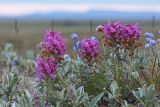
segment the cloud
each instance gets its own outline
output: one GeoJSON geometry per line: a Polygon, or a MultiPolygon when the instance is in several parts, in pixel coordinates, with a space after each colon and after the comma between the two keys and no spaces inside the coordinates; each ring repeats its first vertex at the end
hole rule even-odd
{"type": "Polygon", "coordinates": [[[70,12],[84,12],[88,11],[88,7],[84,5],[74,5],[58,4],[2,4],[4,5],[0,4],[0,15],[5,16],[17,16],[30,14],[39,12],[42,13],[50,12],[54,11],[59,12],[59,11],[70,12]]]}
{"type": "Polygon", "coordinates": [[[3,16],[18,16],[31,14],[35,13],[39,13],[56,12],[86,12],[94,10],[103,10],[103,11],[107,10],[111,11],[132,12],[160,12],[160,5],[140,5],[122,4],[120,5],[116,4],[39,4],[22,4],[24,3],[18,4],[19,3],[15,4],[0,4],[0,15],[3,16]]]}

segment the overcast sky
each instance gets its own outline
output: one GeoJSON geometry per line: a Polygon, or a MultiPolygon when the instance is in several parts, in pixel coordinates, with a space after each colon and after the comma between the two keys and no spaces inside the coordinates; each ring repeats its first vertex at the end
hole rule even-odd
{"type": "Polygon", "coordinates": [[[55,12],[53,11],[60,12],[60,11],[67,12],[86,12],[94,10],[101,10],[120,11],[139,12],[139,11],[148,12],[160,12],[160,0],[0,0],[0,15],[3,16],[17,16],[36,13],[40,13],[55,12]]]}
{"type": "Polygon", "coordinates": [[[106,3],[121,4],[140,4],[144,5],[147,4],[151,5],[150,4],[154,5],[156,4],[160,4],[160,0],[0,0],[1,3],[64,3],[68,4],[73,3],[81,3],[86,4],[87,2],[87,4],[102,3],[106,3]]]}

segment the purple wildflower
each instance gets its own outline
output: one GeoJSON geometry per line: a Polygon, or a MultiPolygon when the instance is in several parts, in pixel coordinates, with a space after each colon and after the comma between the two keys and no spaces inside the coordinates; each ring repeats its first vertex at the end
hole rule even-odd
{"type": "Polygon", "coordinates": [[[117,48],[122,48],[122,46],[118,44],[116,47],[117,48]]]}
{"type": "Polygon", "coordinates": [[[75,53],[77,50],[76,46],[73,46],[72,48],[75,53]]]}
{"type": "MultiPolygon", "coordinates": [[[[132,49],[133,51],[133,49],[141,47],[141,43],[139,41],[140,37],[142,32],[139,26],[137,25],[139,24],[123,24],[119,22],[112,23],[108,22],[108,23],[102,25],[102,31],[101,31],[103,35],[102,36],[104,37],[102,37],[104,45],[108,47],[112,47],[116,49],[117,52],[120,49],[115,46],[119,45],[123,48],[132,51],[129,49],[132,49]]],[[[132,53],[134,52],[129,52],[132,53]]]]}
{"type": "Polygon", "coordinates": [[[146,37],[146,42],[149,43],[151,43],[149,42],[153,39],[151,38],[146,37]]]}
{"type": "Polygon", "coordinates": [[[50,77],[52,79],[54,79],[55,73],[58,66],[58,65],[55,60],[54,58],[40,58],[36,59],[36,68],[37,76],[39,79],[40,80],[44,79],[46,75],[50,77]]]}
{"type": "Polygon", "coordinates": [[[150,48],[156,45],[157,41],[155,41],[153,37],[154,37],[153,33],[147,32],[145,32],[144,35],[146,36],[146,40],[147,44],[146,43],[145,48],[150,48]]]}
{"type": "Polygon", "coordinates": [[[98,39],[94,36],[92,36],[91,38],[92,40],[96,40],[98,39]]]}
{"type": "Polygon", "coordinates": [[[71,37],[74,41],[75,40],[78,38],[78,35],[74,33],[74,34],[71,35],[71,37]]]}
{"type": "Polygon", "coordinates": [[[125,38],[128,40],[132,39],[139,40],[142,33],[140,27],[139,28],[138,24],[133,25],[131,24],[127,24],[129,25],[125,25],[124,29],[125,28],[124,32],[125,31],[124,35],[125,35],[124,39],[125,38]]]}
{"type": "Polygon", "coordinates": [[[72,48],[74,52],[78,52],[79,50],[80,41],[79,41],[75,42],[75,43],[72,48]]]}
{"type": "Polygon", "coordinates": [[[149,43],[148,42],[145,46],[145,48],[149,48],[153,46],[149,43]]]}
{"type": "Polygon", "coordinates": [[[150,48],[156,45],[157,42],[154,40],[152,39],[148,42],[147,43],[145,46],[145,48],[150,48]]]}
{"type": "Polygon", "coordinates": [[[154,37],[153,33],[147,32],[145,32],[144,35],[148,38],[153,38],[154,37]]]}
{"type": "Polygon", "coordinates": [[[79,48],[80,44],[81,41],[77,41],[76,43],[76,47],[79,48]]]}
{"type": "Polygon", "coordinates": [[[156,41],[152,39],[151,41],[150,39],[150,43],[152,46],[156,45],[156,41]]]}
{"type": "Polygon", "coordinates": [[[156,43],[160,43],[160,39],[158,39],[157,38],[156,43]]]}
{"type": "Polygon", "coordinates": [[[83,39],[80,43],[80,55],[84,60],[85,58],[88,62],[88,60],[92,60],[93,58],[93,60],[97,58],[99,54],[100,50],[99,43],[99,41],[94,39],[89,38],[87,39],[83,39]]]}
{"type": "Polygon", "coordinates": [[[108,39],[116,40],[120,41],[121,39],[126,40],[134,39],[138,40],[140,38],[141,34],[141,30],[137,24],[133,25],[130,24],[126,25],[120,23],[120,22],[111,23],[107,22],[109,23],[103,25],[103,32],[107,40],[108,39]]]}
{"type": "Polygon", "coordinates": [[[62,37],[62,33],[58,32],[52,32],[46,31],[44,36],[42,44],[42,48],[43,48],[55,55],[58,55],[63,56],[65,54],[66,48],[65,41],[62,37]]]}

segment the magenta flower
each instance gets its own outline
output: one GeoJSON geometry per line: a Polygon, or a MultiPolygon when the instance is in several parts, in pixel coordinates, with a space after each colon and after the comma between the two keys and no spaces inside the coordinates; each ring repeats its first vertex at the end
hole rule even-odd
{"type": "Polygon", "coordinates": [[[42,48],[46,49],[48,51],[52,53],[50,54],[57,55],[63,56],[65,54],[66,48],[65,40],[62,38],[62,33],[58,32],[52,32],[46,31],[42,42],[42,48]]]}
{"type": "Polygon", "coordinates": [[[52,79],[54,79],[55,73],[58,66],[58,65],[55,60],[54,58],[48,58],[50,57],[46,58],[40,58],[36,59],[36,71],[38,79],[41,80],[45,78],[47,76],[48,76],[52,79]]]}
{"type": "Polygon", "coordinates": [[[137,25],[139,24],[123,24],[119,22],[111,23],[107,22],[109,23],[103,24],[101,29],[103,29],[99,32],[101,32],[103,37],[102,37],[104,45],[108,47],[113,47],[117,52],[119,49],[119,47],[117,51],[117,45],[118,45],[123,48],[129,50],[127,49],[132,50],[133,50],[133,49],[141,47],[141,44],[139,40],[142,33],[142,32],[139,26],[137,25]]]}
{"type": "Polygon", "coordinates": [[[80,55],[82,58],[87,60],[87,61],[96,59],[98,56],[100,51],[99,42],[98,40],[90,38],[86,39],[83,39],[80,43],[80,48],[79,46],[80,50],[80,55]]]}
{"type": "Polygon", "coordinates": [[[131,24],[125,25],[119,22],[111,23],[107,22],[109,23],[102,25],[103,27],[103,31],[102,31],[107,39],[118,40],[118,41],[122,39],[125,40],[135,39],[138,40],[140,38],[141,34],[141,30],[139,26],[137,24],[133,25],[131,24]]]}
{"type": "Polygon", "coordinates": [[[122,38],[122,37],[124,34],[124,26],[119,22],[111,23],[107,22],[109,23],[102,25],[103,27],[103,31],[102,31],[104,34],[106,38],[111,39],[118,39],[122,38]]]}
{"type": "Polygon", "coordinates": [[[141,35],[142,35],[142,32],[139,26],[138,25],[138,24],[133,25],[131,24],[127,24],[129,25],[125,25],[125,30],[124,28],[125,33],[124,37],[127,41],[128,40],[132,39],[139,40],[141,35]]]}

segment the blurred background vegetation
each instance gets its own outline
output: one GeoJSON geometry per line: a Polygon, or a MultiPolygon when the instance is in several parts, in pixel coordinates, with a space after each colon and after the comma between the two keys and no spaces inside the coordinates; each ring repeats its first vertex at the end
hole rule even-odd
{"type": "MultiPolygon", "coordinates": [[[[3,46],[6,42],[13,43],[19,54],[21,54],[25,53],[26,50],[35,50],[38,43],[39,43],[43,36],[44,31],[46,30],[61,31],[67,40],[68,46],[69,47],[68,50],[69,52],[72,48],[72,43],[70,37],[70,35],[73,33],[77,33],[79,36],[80,34],[79,39],[85,37],[90,36],[94,36],[98,37],[100,36],[95,30],[97,26],[106,22],[108,21],[106,20],[98,20],[98,21],[93,19],[91,20],[46,20],[24,20],[16,19],[13,19],[9,20],[0,20],[0,46],[3,46]]],[[[154,17],[151,17],[151,20],[119,20],[123,23],[139,23],[139,24],[141,27],[143,32],[153,32],[158,39],[159,34],[158,33],[160,29],[160,21],[154,19],[154,17]]],[[[119,21],[117,20],[110,20],[111,22],[114,21],[119,21]]]]}

